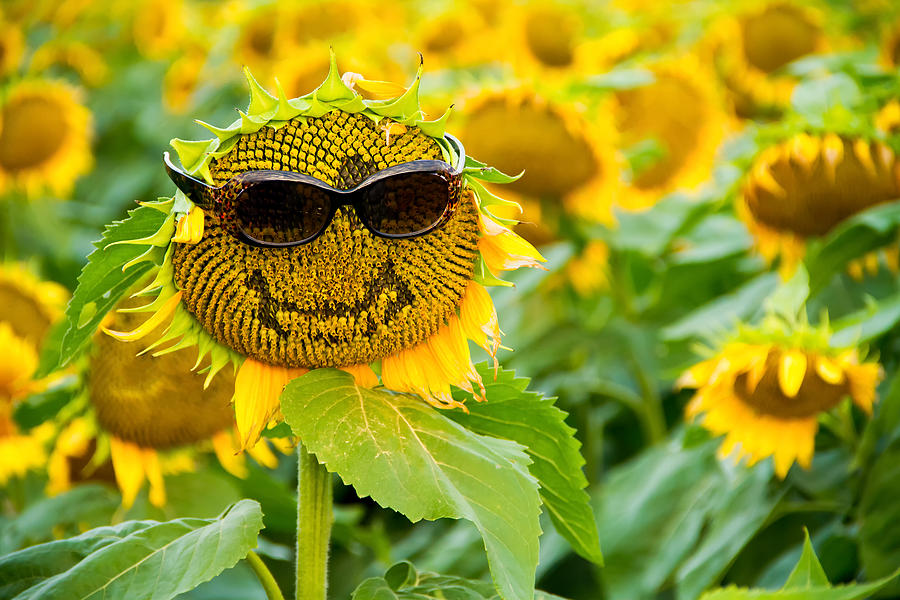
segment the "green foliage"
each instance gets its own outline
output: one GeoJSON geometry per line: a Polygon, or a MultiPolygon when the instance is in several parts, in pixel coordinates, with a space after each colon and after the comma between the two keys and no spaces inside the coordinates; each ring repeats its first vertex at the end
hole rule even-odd
{"type": "MultiPolygon", "coordinates": [[[[575,430],[564,423],[566,414],[555,406],[553,400],[527,390],[528,379],[516,377],[513,371],[499,370],[497,376],[485,362],[477,368],[484,381],[487,403],[468,403],[468,413],[448,412],[449,417],[475,433],[507,439],[521,444],[532,461],[529,470],[539,483],[541,499],[557,529],[579,555],[595,563],[603,564],[596,524],[590,507],[588,494],[584,491],[587,481],[582,471],[584,460],[579,451],[581,445],[575,437],[575,430]]],[[[464,399],[464,392],[457,390],[457,399],[464,399]]]]}
{"type": "MultiPolygon", "coordinates": [[[[364,580],[353,593],[351,600],[499,600],[500,596],[495,593],[493,586],[485,582],[427,572],[418,572],[411,563],[405,561],[396,564],[389,568],[382,577],[374,577],[364,580]]],[[[565,600],[559,597],[538,591],[534,595],[534,600],[565,600]]]]}
{"type": "Polygon", "coordinates": [[[358,387],[348,373],[327,369],[314,371],[289,383],[282,395],[282,413],[302,442],[329,470],[336,473],[361,496],[370,496],[381,505],[397,510],[414,522],[421,519],[464,518],[473,522],[482,533],[495,584],[505,599],[530,598],[533,592],[534,572],[538,558],[539,514],[540,500],[535,479],[528,472],[529,459],[520,444],[473,433],[446,417],[417,397],[358,387]]]}
{"type": "Polygon", "coordinates": [[[102,239],[94,244],[96,248],[88,257],[88,261],[78,278],[78,285],[66,311],[66,328],[59,346],[47,345],[38,370],[38,376],[44,376],[57,369],[70,363],[84,348],[97,330],[104,317],[130,288],[140,281],[152,267],[152,260],[128,265],[149,251],[147,244],[116,243],[153,237],[168,219],[167,214],[151,206],[146,205],[130,211],[128,218],[110,225],[105,231],[102,239]]]}
{"type": "Polygon", "coordinates": [[[78,536],[34,546],[0,558],[0,598],[22,600],[42,598],[92,599],[107,598],[140,598],[166,600],[191,589],[233,566],[257,545],[257,535],[262,527],[262,515],[258,502],[243,500],[228,509],[215,519],[179,519],[167,522],[129,521],[113,526],[96,528],[78,536]]]}
{"type": "Polygon", "coordinates": [[[869,583],[832,586],[829,582],[820,562],[815,553],[807,532],[803,547],[803,551],[797,564],[782,588],[776,591],[732,587],[711,591],[701,596],[701,600],[861,600],[882,589],[899,574],[900,569],[888,576],[869,583]]]}

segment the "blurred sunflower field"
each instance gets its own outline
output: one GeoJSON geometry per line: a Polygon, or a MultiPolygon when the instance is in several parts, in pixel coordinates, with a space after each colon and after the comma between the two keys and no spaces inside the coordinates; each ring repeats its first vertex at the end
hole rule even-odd
{"type": "Polygon", "coordinates": [[[0,599],[369,600],[694,600],[900,598],[900,6],[895,0],[425,0],[419,1],[1,0],[0,22],[0,599]]]}

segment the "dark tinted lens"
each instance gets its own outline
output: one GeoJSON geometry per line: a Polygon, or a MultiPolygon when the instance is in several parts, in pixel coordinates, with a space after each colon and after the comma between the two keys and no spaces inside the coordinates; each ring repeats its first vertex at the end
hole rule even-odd
{"type": "Polygon", "coordinates": [[[301,183],[275,181],[256,184],[241,193],[236,202],[235,215],[240,229],[252,239],[260,242],[277,244],[296,243],[310,239],[324,229],[330,215],[330,200],[326,192],[313,186],[301,183]]]}
{"type": "Polygon", "coordinates": [[[372,230],[389,235],[410,235],[426,231],[438,222],[446,209],[450,199],[450,185],[442,175],[435,173],[403,173],[377,182],[367,187],[365,195],[359,206],[360,216],[372,230]]]}

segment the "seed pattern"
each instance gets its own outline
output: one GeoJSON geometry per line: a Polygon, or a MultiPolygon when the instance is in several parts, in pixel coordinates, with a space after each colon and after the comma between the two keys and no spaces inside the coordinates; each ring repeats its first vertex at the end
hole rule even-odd
{"type": "MultiPolygon", "coordinates": [[[[470,202],[463,202],[447,225],[426,235],[408,240],[389,240],[372,236],[348,206],[340,209],[326,231],[312,243],[290,248],[259,248],[247,246],[226,233],[216,217],[207,215],[203,240],[193,245],[176,244],[173,259],[176,283],[183,291],[183,304],[212,336],[237,352],[271,364],[311,368],[367,364],[421,342],[433,335],[456,309],[474,270],[478,236],[477,210],[470,202]]],[[[267,127],[242,137],[229,154],[212,163],[211,172],[217,186],[242,171],[257,169],[288,170],[310,174],[338,188],[349,189],[380,169],[418,159],[441,159],[438,143],[412,126],[387,140],[383,126],[364,116],[335,111],[320,118],[294,120],[277,129],[267,127]]]]}

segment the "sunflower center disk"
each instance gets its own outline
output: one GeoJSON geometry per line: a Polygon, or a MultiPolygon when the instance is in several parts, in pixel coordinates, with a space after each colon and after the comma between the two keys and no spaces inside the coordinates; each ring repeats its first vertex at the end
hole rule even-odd
{"type": "Polygon", "coordinates": [[[623,141],[627,146],[649,141],[658,144],[659,156],[648,166],[636,174],[633,184],[640,189],[646,189],[665,184],[677,174],[690,157],[699,140],[701,130],[698,125],[708,119],[708,112],[705,101],[690,84],[676,77],[658,72],[655,82],[647,86],[617,93],[620,108],[618,119],[619,130],[623,132],[623,141]]]}
{"type": "Polygon", "coordinates": [[[0,116],[0,165],[7,170],[14,171],[25,169],[42,164],[62,146],[68,131],[63,109],[50,99],[25,96],[7,105],[0,116]]]}
{"type": "MultiPolygon", "coordinates": [[[[218,219],[207,215],[203,240],[194,246],[177,244],[173,258],[176,284],[183,289],[182,302],[212,336],[235,351],[273,365],[313,368],[367,364],[422,342],[436,332],[458,306],[468,282],[473,278],[478,236],[477,210],[465,201],[445,226],[424,236],[405,240],[390,240],[373,236],[360,222],[351,207],[342,207],[324,233],[311,243],[284,249],[258,248],[245,245],[223,231],[218,219]]],[[[253,169],[289,170],[309,174],[340,188],[350,188],[384,167],[419,159],[441,159],[440,149],[434,141],[411,126],[406,133],[391,135],[389,144],[384,132],[366,117],[334,111],[321,118],[294,121],[276,130],[269,128],[242,137],[232,152],[212,165],[213,176],[219,183],[242,171],[253,169]]]]}
{"type": "Polygon", "coordinates": [[[735,394],[743,402],[762,414],[784,419],[792,419],[809,418],[821,412],[828,411],[839,403],[850,391],[848,383],[833,384],[825,381],[812,369],[808,369],[797,394],[792,399],[784,394],[779,383],[778,374],[778,355],[773,353],[768,357],[765,372],[755,389],[751,391],[747,372],[736,376],[734,387],[735,394]]]}
{"type": "Polygon", "coordinates": [[[769,165],[771,175],[784,192],[780,193],[759,185],[753,185],[746,205],[757,220],[777,230],[788,231],[805,237],[824,235],[843,220],[874,205],[893,200],[900,196],[900,183],[895,172],[894,160],[886,169],[877,159],[868,167],[864,166],[854,152],[853,145],[846,140],[842,140],[843,148],[842,158],[832,169],[821,154],[810,169],[799,163],[795,159],[784,154],[769,165]]]}
{"type": "MultiPolygon", "coordinates": [[[[147,348],[164,331],[161,325],[146,338],[132,343],[123,343],[103,333],[96,335],[96,349],[91,357],[89,383],[90,397],[99,423],[103,429],[121,439],[146,447],[161,449],[186,445],[208,439],[214,434],[233,426],[233,411],[230,402],[234,386],[233,376],[227,368],[213,378],[208,389],[203,389],[204,375],[189,371],[197,355],[185,349],[156,357],[136,354],[147,348]]],[[[117,330],[130,330],[138,326],[147,316],[117,313],[111,328],[117,330]]],[[[146,303],[130,300],[126,306],[146,303]]]]}
{"type": "Polygon", "coordinates": [[[815,51],[821,31],[817,26],[809,21],[799,8],[786,4],[778,4],[767,7],[762,13],[744,18],[741,23],[744,42],[744,52],[748,63],[764,72],[769,73],[799,58],[815,51]]]}

